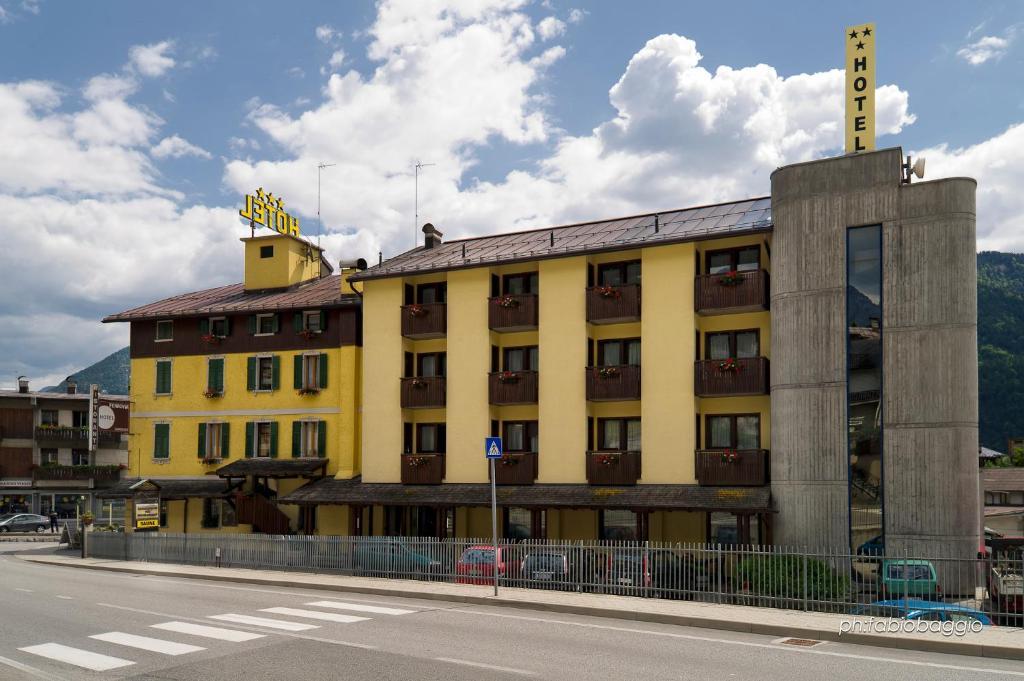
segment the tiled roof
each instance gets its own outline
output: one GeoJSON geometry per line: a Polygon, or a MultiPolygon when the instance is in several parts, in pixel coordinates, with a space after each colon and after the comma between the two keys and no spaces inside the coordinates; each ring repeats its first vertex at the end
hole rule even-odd
{"type": "Polygon", "coordinates": [[[983,489],[987,491],[1024,491],[1024,468],[1007,467],[1009,468],[981,468],[981,474],[983,485],[983,489]]]}
{"type": "Polygon", "coordinates": [[[744,233],[771,231],[770,197],[762,197],[735,202],[696,207],[655,214],[648,214],[446,242],[432,248],[419,247],[385,261],[353,276],[352,281],[527,260],[532,260],[608,250],[613,250],[720,237],[744,233]]]}
{"type": "MultiPolygon", "coordinates": [[[[217,497],[224,497],[230,492],[231,488],[229,481],[213,476],[206,476],[199,478],[145,478],[158,485],[161,500],[172,500],[188,498],[217,497]]],[[[102,499],[121,498],[130,498],[134,496],[132,486],[140,482],[140,478],[121,479],[116,485],[97,493],[97,497],[102,499]]]]}
{"type": "Polygon", "coordinates": [[[197,316],[219,313],[271,311],[315,307],[328,307],[358,304],[358,296],[351,294],[341,294],[341,275],[331,275],[314,281],[286,289],[246,292],[242,283],[234,284],[175,296],[105,317],[103,322],[117,322],[170,317],[197,316]]]}
{"type": "Polygon", "coordinates": [[[318,471],[322,473],[327,463],[327,459],[319,458],[302,458],[288,459],[266,458],[261,457],[236,460],[218,469],[217,473],[221,478],[236,477],[244,477],[252,475],[263,477],[302,477],[312,475],[318,471]]]}
{"type": "MultiPolygon", "coordinates": [[[[654,484],[617,487],[598,487],[582,484],[538,484],[519,486],[500,486],[496,488],[497,503],[502,506],[560,508],[638,508],[645,509],[770,511],[770,487],[733,487],[714,488],[691,485],[654,484]]],[[[490,502],[490,486],[486,484],[405,485],[394,483],[363,483],[360,478],[346,479],[324,478],[306,484],[290,494],[279,498],[279,503],[318,504],[469,506],[488,506],[490,502]]]]}

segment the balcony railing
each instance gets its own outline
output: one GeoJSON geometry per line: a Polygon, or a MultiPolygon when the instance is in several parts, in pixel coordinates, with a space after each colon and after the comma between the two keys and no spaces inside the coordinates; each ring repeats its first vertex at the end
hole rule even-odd
{"type": "Polygon", "coordinates": [[[640,383],[641,371],[639,365],[621,365],[617,366],[598,366],[586,368],[587,394],[587,400],[594,401],[635,400],[641,398],[641,387],[640,383]]]}
{"type": "Polygon", "coordinates": [[[737,272],[733,274],[714,274],[697,276],[695,280],[695,311],[702,314],[718,314],[767,310],[769,306],[769,273],[763,270],[737,272]]]}
{"type": "Polygon", "coordinates": [[[35,429],[35,438],[38,441],[53,442],[86,442],[88,439],[88,428],[51,426],[37,426],[35,429]]]}
{"type": "Polygon", "coordinates": [[[518,371],[514,372],[507,371],[489,373],[489,404],[497,405],[533,404],[538,402],[538,373],[534,371],[518,371]]]}
{"type": "Polygon", "coordinates": [[[702,397],[725,396],[760,395],[767,394],[769,390],[769,359],[762,357],[740,358],[704,360],[695,362],[695,395],[702,397]]]}
{"type": "Polygon", "coordinates": [[[536,329],[538,325],[538,296],[534,294],[507,294],[502,296],[489,298],[489,329],[501,332],[512,332],[536,329]]]}
{"type": "Polygon", "coordinates": [[[707,449],[696,451],[695,475],[699,484],[706,486],[757,486],[769,484],[769,451],[756,449],[750,450],[707,449]]]}
{"type": "Polygon", "coordinates": [[[401,332],[404,337],[415,339],[422,339],[443,337],[446,333],[446,303],[433,303],[431,304],[415,304],[402,306],[401,311],[402,319],[401,332]]]}
{"type": "Polygon", "coordinates": [[[100,465],[96,466],[88,465],[79,466],[53,465],[51,466],[39,466],[33,470],[32,475],[34,481],[68,481],[93,479],[97,481],[115,481],[120,478],[121,470],[120,466],[114,465],[100,465]]]}
{"type": "Polygon", "coordinates": [[[446,377],[418,377],[414,378],[401,378],[401,408],[437,408],[444,407],[446,403],[446,377]]]}
{"type": "Polygon", "coordinates": [[[495,461],[495,485],[530,485],[534,483],[538,474],[538,454],[534,452],[522,453],[511,453],[507,452],[502,459],[495,461]]]}
{"type": "Polygon", "coordinates": [[[401,480],[403,484],[441,484],[445,476],[445,456],[441,454],[407,454],[401,456],[401,480]]]}
{"type": "Polygon", "coordinates": [[[635,284],[616,286],[603,286],[591,287],[587,289],[587,321],[596,324],[604,324],[639,321],[641,316],[640,285],[635,284]]]}
{"type": "Polygon", "coordinates": [[[587,452],[586,461],[586,471],[588,483],[592,485],[634,485],[641,476],[641,452],[633,450],[621,450],[619,451],[593,451],[587,452]]]}

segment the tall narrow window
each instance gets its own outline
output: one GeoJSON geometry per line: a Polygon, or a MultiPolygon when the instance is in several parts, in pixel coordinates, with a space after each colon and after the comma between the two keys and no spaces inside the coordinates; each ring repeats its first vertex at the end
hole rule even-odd
{"type": "Polygon", "coordinates": [[[153,458],[158,460],[165,459],[169,459],[169,448],[170,424],[166,423],[158,423],[154,425],[154,443],[153,458]]]}
{"type": "Polygon", "coordinates": [[[218,395],[224,393],[224,358],[209,358],[208,363],[207,392],[213,395],[218,395]]]}
{"type": "Polygon", "coordinates": [[[523,347],[504,348],[504,371],[537,371],[539,366],[538,346],[527,346],[523,347]]]}
{"type": "Polygon", "coordinates": [[[321,421],[310,421],[293,421],[292,440],[292,457],[326,457],[326,423],[321,421]]]}
{"type": "Polygon", "coordinates": [[[163,395],[171,393],[172,384],[171,373],[172,362],[168,359],[156,360],[156,378],[155,393],[163,395]]]}

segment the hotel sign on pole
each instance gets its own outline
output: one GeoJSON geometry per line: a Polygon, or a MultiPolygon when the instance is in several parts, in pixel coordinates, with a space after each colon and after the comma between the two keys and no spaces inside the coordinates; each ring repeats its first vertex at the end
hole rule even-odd
{"type": "Polygon", "coordinates": [[[276,197],[271,193],[265,192],[261,186],[254,194],[246,194],[245,199],[245,207],[238,212],[243,220],[252,224],[270,228],[284,234],[299,236],[299,219],[284,211],[284,202],[280,197],[276,197]]]}
{"type": "Polygon", "coordinates": [[[846,116],[845,149],[846,153],[852,153],[875,150],[875,24],[861,24],[846,28],[844,36],[846,47],[845,72],[845,94],[846,116]]]}

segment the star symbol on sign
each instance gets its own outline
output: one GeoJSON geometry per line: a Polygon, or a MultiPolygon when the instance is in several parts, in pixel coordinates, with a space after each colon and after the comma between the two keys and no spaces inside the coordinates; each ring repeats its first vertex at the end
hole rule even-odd
{"type": "Polygon", "coordinates": [[[865,27],[862,31],[862,36],[866,37],[871,35],[871,30],[869,27],[865,27]]]}
{"type": "Polygon", "coordinates": [[[284,203],[283,201],[279,196],[276,200],[276,206],[277,210],[282,211],[283,209],[284,203]]]}
{"type": "Polygon", "coordinates": [[[856,30],[853,30],[849,35],[850,39],[853,40],[857,38],[858,34],[856,30]]]}
{"type": "Polygon", "coordinates": [[[274,203],[275,199],[275,198],[271,191],[270,193],[267,193],[266,198],[266,202],[268,206],[272,207],[274,203]]]}
{"type": "Polygon", "coordinates": [[[865,46],[863,42],[858,42],[856,46],[857,51],[858,50],[862,50],[864,47],[865,46]]]}
{"type": "Polygon", "coordinates": [[[257,196],[261,201],[264,200],[265,195],[264,191],[262,187],[259,187],[256,191],[257,196]]]}

